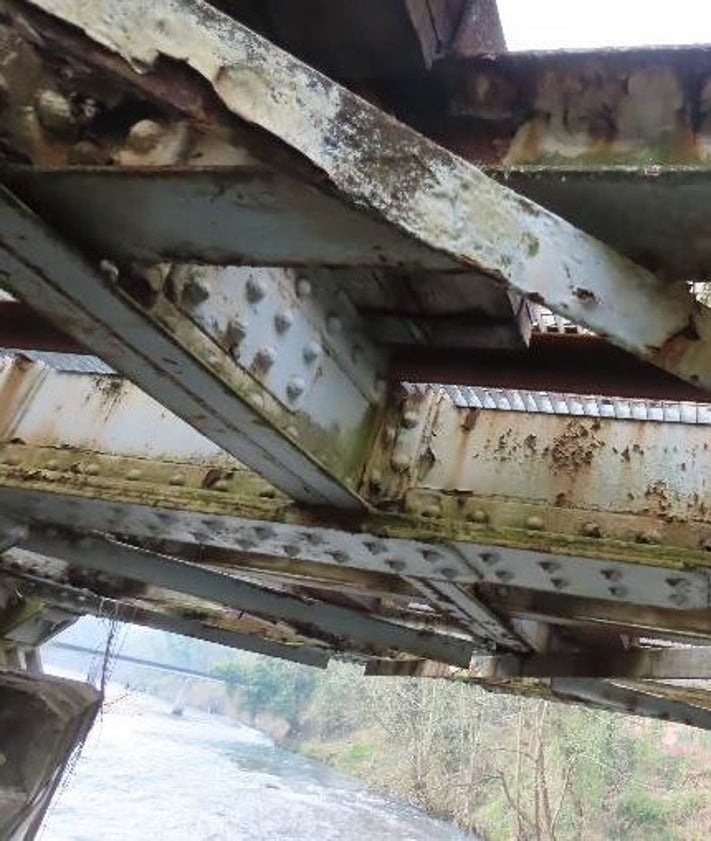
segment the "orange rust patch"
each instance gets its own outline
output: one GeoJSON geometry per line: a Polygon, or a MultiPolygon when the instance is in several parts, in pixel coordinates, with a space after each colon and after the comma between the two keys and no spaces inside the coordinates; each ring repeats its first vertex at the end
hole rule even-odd
{"type": "Polygon", "coordinates": [[[564,472],[575,475],[579,470],[591,466],[596,449],[605,445],[595,435],[595,428],[576,420],[572,420],[567,423],[563,433],[555,438],[549,454],[550,459],[554,472],[564,472]]]}

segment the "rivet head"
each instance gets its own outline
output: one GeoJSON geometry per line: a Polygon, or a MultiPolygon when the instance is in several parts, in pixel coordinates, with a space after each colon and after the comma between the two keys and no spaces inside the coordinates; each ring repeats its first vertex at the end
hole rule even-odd
{"type": "Polygon", "coordinates": [[[296,558],[299,554],[300,549],[298,545],[294,544],[286,544],[283,546],[283,550],[286,555],[291,558],[296,558]]]}
{"type": "Polygon", "coordinates": [[[246,325],[242,322],[232,318],[228,323],[225,330],[225,342],[233,351],[238,350],[246,335],[247,329],[246,325]]]}
{"type": "Polygon", "coordinates": [[[143,474],[141,470],[137,469],[130,469],[126,475],[127,480],[132,481],[137,481],[141,479],[143,474]]]}
{"type": "Polygon", "coordinates": [[[186,479],[184,475],[180,473],[171,475],[169,479],[169,484],[175,486],[182,486],[186,484],[186,479]]]}
{"type": "Polygon", "coordinates": [[[182,305],[188,307],[196,307],[209,298],[209,290],[203,284],[196,280],[192,279],[185,283],[182,289],[181,298],[182,305]]]}
{"type": "Polygon", "coordinates": [[[674,590],[683,592],[687,591],[690,587],[690,582],[687,578],[681,577],[668,577],[665,583],[674,590]]]}
{"type": "Polygon", "coordinates": [[[438,570],[440,575],[447,579],[451,580],[457,578],[457,573],[456,569],[449,567],[444,567],[438,570]]]}
{"type": "Polygon", "coordinates": [[[407,429],[413,429],[418,426],[419,420],[419,416],[417,412],[413,410],[408,410],[403,413],[402,418],[402,426],[407,429]]]}
{"type": "Polygon", "coordinates": [[[656,544],[660,543],[661,539],[660,535],[657,531],[650,530],[639,532],[636,536],[636,542],[642,544],[656,544]]]}
{"type": "Polygon", "coordinates": [[[525,526],[529,530],[536,530],[536,531],[544,529],[544,522],[542,518],[538,516],[532,516],[527,518],[525,526]]]}
{"type": "Polygon", "coordinates": [[[595,522],[588,522],[583,525],[582,530],[582,535],[586,537],[593,538],[600,538],[602,535],[602,531],[599,525],[595,522]]]}
{"type": "Polygon", "coordinates": [[[76,123],[69,100],[59,92],[51,90],[43,90],[36,100],[35,109],[39,122],[46,131],[58,135],[65,136],[70,135],[76,130],[76,123]]]}
{"type": "Polygon", "coordinates": [[[248,279],[246,285],[246,295],[248,300],[252,303],[257,303],[265,297],[266,291],[263,281],[258,277],[252,274],[248,279]]]}
{"type": "Polygon", "coordinates": [[[223,479],[218,480],[211,486],[213,490],[220,492],[228,491],[230,487],[229,482],[223,479]]]}
{"type": "Polygon", "coordinates": [[[347,562],[349,558],[347,554],[343,551],[339,550],[335,550],[327,553],[332,557],[335,562],[339,564],[343,564],[347,562]]]}
{"type": "Polygon", "coordinates": [[[613,568],[603,569],[601,573],[606,580],[614,583],[620,581],[625,576],[621,570],[613,568]]]}
{"type": "Polygon", "coordinates": [[[609,590],[610,594],[617,598],[622,598],[626,597],[628,593],[628,589],[626,587],[618,585],[610,586],[609,590]]]}
{"type": "Polygon", "coordinates": [[[309,297],[312,293],[312,284],[307,278],[303,277],[299,277],[296,282],[296,293],[299,298],[305,298],[309,297]]]}
{"type": "Polygon", "coordinates": [[[139,153],[146,153],[156,148],[163,136],[164,132],[163,126],[155,121],[148,119],[144,119],[134,124],[129,131],[126,141],[127,147],[133,151],[139,153]]]}
{"type": "Polygon", "coordinates": [[[276,350],[270,346],[262,346],[257,352],[255,356],[255,362],[257,366],[265,370],[272,367],[276,360],[276,350]]]}
{"type": "Polygon", "coordinates": [[[100,466],[95,463],[91,463],[86,466],[84,471],[86,475],[95,476],[100,473],[100,466]]]}
{"type": "Polygon", "coordinates": [[[555,577],[551,579],[552,586],[557,590],[562,590],[567,588],[570,586],[569,581],[563,578],[559,577],[555,577]]]}
{"type": "Polygon", "coordinates": [[[276,314],[274,320],[275,327],[278,333],[286,333],[293,324],[294,316],[292,310],[286,310],[276,314]]]}
{"type": "Polygon", "coordinates": [[[374,540],[364,542],[365,548],[373,555],[383,554],[387,550],[387,546],[384,541],[374,540]]]}
{"type": "Polygon", "coordinates": [[[540,561],[539,565],[546,573],[551,574],[558,572],[561,568],[561,564],[556,561],[540,561]]]}
{"type": "Polygon", "coordinates": [[[468,514],[467,519],[472,522],[479,524],[487,524],[489,521],[489,516],[484,510],[478,509],[468,514]]]}
{"type": "Polygon", "coordinates": [[[300,377],[292,377],[287,384],[286,390],[288,398],[293,401],[297,400],[304,394],[306,386],[304,379],[300,377]]]}
{"type": "Polygon", "coordinates": [[[701,544],[703,550],[711,552],[711,536],[703,540],[701,544]]]}
{"type": "Polygon", "coordinates": [[[45,465],[46,469],[51,471],[55,471],[60,469],[60,462],[55,459],[51,459],[45,465]]]}
{"type": "Polygon", "coordinates": [[[410,461],[408,457],[402,454],[397,454],[392,457],[390,464],[393,470],[398,473],[404,473],[409,469],[410,465],[410,461]]]}
{"type": "Polygon", "coordinates": [[[303,354],[304,361],[308,364],[312,364],[319,359],[322,353],[322,345],[316,340],[310,342],[304,347],[303,354]]]}
{"type": "Polygon", "coordinates": [[[422,555],[425,560],[431,563],[436,563],[442,560],[442,556],[439,552],[432,550],[426,549],[422,551],[422,555]]]}
{"type": "Polygon", "coordinates": [[[21,458],[16,455],[7,455],[3,460],[4,464],[11,466],[19,466],[21,463],[21,458]]]}
{"type": "Polygon", "coordinates": [[[501,582],[505,583],[512,580],[514,577],[513,573],[506,569],[500,569],[495,571],[495,575],[501,582]]]}
{"type": "Polygon", "coordinates": [[[493,566],[500,561],[500,557],[497,553],[493,552],[482,552],[479,556],[480,560],[484,563],[489,566],[493,566]]]}
{"type": "Polygon", "coordinates": [[[401,572],[405,570],[407,566],[405,562],[399,559],[389,559],[384,563],[391,569],[395,572],[401,572]]]}
{"type": "Polygon", "coordinates": [[[342,321],[340,317],[336,315],[331,315],[327,317],[326,326],[329,333],[334,334],[339,333],[342,329],[343,325],[342,321]]]}
{"type": "Polygon", "coordinates": [[[272,539],[276,536],[276,529],[270,526],[256,526],[254,531],[260,541],[264,541],[272,539]]]}

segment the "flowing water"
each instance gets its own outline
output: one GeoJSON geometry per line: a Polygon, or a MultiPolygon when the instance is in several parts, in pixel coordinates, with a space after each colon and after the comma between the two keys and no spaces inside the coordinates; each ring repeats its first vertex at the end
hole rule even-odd
{"type": "Polygon", "coordinates": [[[445,823],[437,821],[406,805],[371,793],[359,783],[317,762],[283,750],[254,729],[188,709],[181,719],[171,715],[167,703],[136,695],[110,700],[92,732],[77,763],[53,803],[39,839],[47,841],[381,841],[472,841],[445,823]]]}

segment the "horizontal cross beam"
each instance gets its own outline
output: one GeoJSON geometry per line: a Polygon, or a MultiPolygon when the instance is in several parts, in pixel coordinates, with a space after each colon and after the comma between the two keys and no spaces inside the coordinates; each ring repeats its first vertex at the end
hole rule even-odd
{"type": "Polygon", "coordinates": [[[655,276],[564,221],[487,177],[484,173],[335,84],[204,2],[165,0],[160,2],[100,0],[80,9],[70,0],[31,0],[33,5],[83,30],[92,41],[108,48],[131,64],[151,69],[160,55],[185,63],[211,86],[226,108],[235,116],[275,137],[317,169],[344,203],[359,208],[456,264],[487,274],[582,325],[607,336],[615,344],[695,385],[711,387],[711,314],[699,307],[690,294],[669,288],[655,276]]]}
{"type": "Polygon", "coordinates": [[[591,650],[573,654],[562,652],[524,656],[511,655],[499,656],[474,656],[469,672],[474,676],[486,679],[504,679],[516,677],[547,678],[622,678],[640,680],[711,679],[711,648],[703,646],[690,648],[634,648],[616,652],[591,650]]]}

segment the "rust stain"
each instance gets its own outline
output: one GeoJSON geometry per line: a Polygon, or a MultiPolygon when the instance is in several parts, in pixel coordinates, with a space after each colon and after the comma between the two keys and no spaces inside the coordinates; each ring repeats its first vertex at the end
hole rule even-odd
{"type": "Polygon", "coordinates": [[[564,431],[554,439],[549,455],[554,472],[565,473],[575,476],[580,470],[588,467],[592,464],[596,450],[603,446],[603,442],[598,439],[595,434],[595,427],[576,420],[570,420],[566,425],[564,431]]]}

